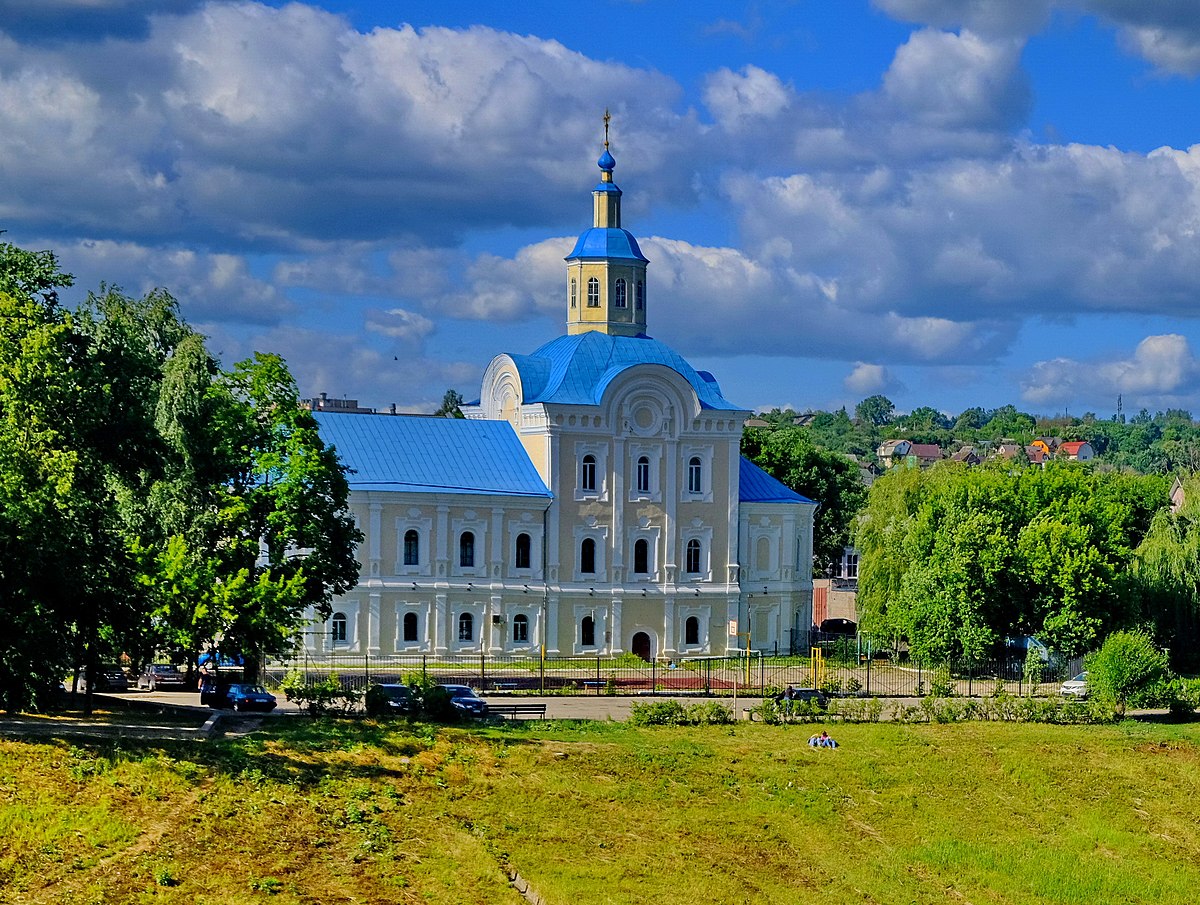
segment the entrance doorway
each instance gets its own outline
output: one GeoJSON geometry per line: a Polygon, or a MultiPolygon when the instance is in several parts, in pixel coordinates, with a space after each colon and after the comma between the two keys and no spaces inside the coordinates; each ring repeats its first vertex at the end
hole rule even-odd
{"type": "Polygon", "coordinates": [[[651,638],[646,632],[638,632],[633,635],[631,649],[633,654],[646,661],[650,661],[653,655],[651,638]]]}

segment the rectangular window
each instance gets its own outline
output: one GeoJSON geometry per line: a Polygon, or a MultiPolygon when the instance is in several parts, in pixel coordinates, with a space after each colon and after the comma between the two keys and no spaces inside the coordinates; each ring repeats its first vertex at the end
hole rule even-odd
{"type": "Polygon", "coordinates": [[[858,568],[858,554],[846,554],[844,560],[843,577],[849,579],[856,579],[858,568]]]}

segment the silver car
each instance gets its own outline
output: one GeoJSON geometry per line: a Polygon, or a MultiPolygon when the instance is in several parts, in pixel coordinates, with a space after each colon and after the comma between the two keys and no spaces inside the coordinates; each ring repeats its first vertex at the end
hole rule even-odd
{"type": "Polygon", "coordinates": [[[1067,697],[1073,697],[1078,700],[1082,700],[1088,698],[1087,673],[1085,670],[1073,678],[1066,681],[1060,687],[1060,695],[1067,697]]]}

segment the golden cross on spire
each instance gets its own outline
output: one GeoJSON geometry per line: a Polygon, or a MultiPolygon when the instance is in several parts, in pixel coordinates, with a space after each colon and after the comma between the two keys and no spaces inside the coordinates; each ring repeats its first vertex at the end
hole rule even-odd
{"type": "Polygon", "coordinates": [[[609,129],[611,117],[607,107],[603,118],[605,134],[604,146],[607,151],[609,148],[609,129]]]}

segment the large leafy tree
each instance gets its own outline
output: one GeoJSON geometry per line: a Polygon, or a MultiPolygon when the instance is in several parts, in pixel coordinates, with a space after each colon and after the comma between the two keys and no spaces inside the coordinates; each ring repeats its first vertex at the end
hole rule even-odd
{"type": "Polygon", "coordinates": [[[820,504],[814,520],[814,573],[828,575],[850,541],[850,525],[867,495],[857,465],[842,455],[814,446],[806,428],[792,427],[772,431],[750,430],[743,437],[743,454],[785,485],[820,504]]]}
{"type": "Polygon", "coordinates": [[[282,649],[309,607],[324,616],[332,595],[350,588],[358,574],[353,552],[359,536],[347,511],[348,486],[334,451],[322,444],[312,415],[300,409],[295,385],[279,357],[262,354],[221,374],[199,336],[179,318],[176,301],[160,290],[138,300],[105,286],[72,312],[58,305],[57,291],[71,282],[50,252],[32,253],[0,242],[0,617],[7,630],[0,638],[0,706],[12,709],[34,704],[72,667],[89,667],[122,651],[146,657],[163,648],[194,653],[199,645],[221,637],[257,659],[282,649]]]}
{"type": "Polygon", "coordinates": [[[1166,498],[1162,479],[1089,471],[1082,467],[1058,463],[1046,469],[966,468],[948,464],[925,471],[905,469],[876,480],[854,531],[860,559],[858,600],[861,620],[867,629],[907,637],[915,653],[932,658],[983,656],[995,640],[1014,634],[1035,634],[1065,653],[1080,653],[1093,647],[1107,632],[1136,618],[1128,589],[1133,549],[1147,532],[1153,514],[1166,498]]]}

